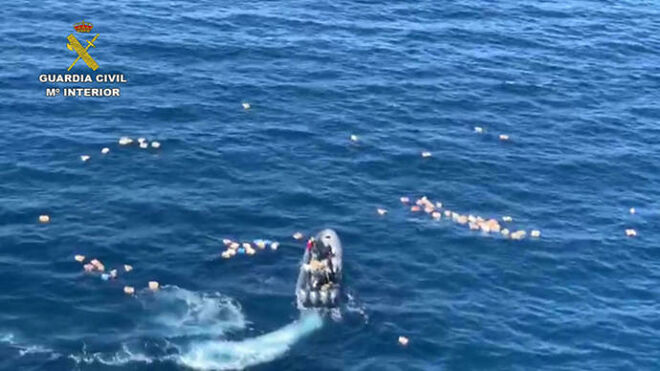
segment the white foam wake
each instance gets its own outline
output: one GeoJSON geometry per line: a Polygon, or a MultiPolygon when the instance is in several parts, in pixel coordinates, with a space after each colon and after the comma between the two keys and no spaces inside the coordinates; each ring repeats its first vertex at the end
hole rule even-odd
{"type": "Polygon", "coordinates": [[[142,311],[136,315],[139,319],[137,327],[121,337],[120,348],[114,351],[90,352],[85,345],[80,353],[72,354],[68,357],[77,364],[101,364],[111,366],[120,366],[130,363],[152,363],[156,361],[177,361],[180,354],[191,343],[218,337],[230,332],[245,329],[247,322],[239,304],[230,298],[219,293],[198,293],[174,286],[165,286],[155,293],[147,289],[137,294],[136,298],[142,306],[142,311]]]}
{"type": "Polygon", "coordinates": [[[211,369],[218,370],[243,369],[247,367],[274,360],[288,351],[292,345],[305,336],[320,328],[323,323],[321,316],[315,312],[303,313],[300,319],[277,330],[257,337],[238,341],[205,341],[191,344],[189,350],[179,357],[179,362],[188,367],[205,370],[211,369]]]}
{"type": "Polygon", "coordinates": [[[155,293],[145,291],[136,296],[143,308],[140,324],[126,339],[127,343],[122,343],[121,348],[111,352],[90,352],[84,347],[81,353],[68,355],[75,363],[100,364],[111,366],[120,366],[130,363],[175,362],[190,368],[205,370],[211,369],[216,370],[240,369],[274,360],[282,356],[299,340],[322,326],[323,322],[322,316],[315,312],[305,313],[297,320],[279,329],[260,336],[239,341],[221,340],[226,334],[245,329],[247,322],[239,304],[230,298],[218,293],[199,293],[172,286],[166,286],[155,293]]]}
{"type": "Polygon", "coordinates": [[[239,304],[230,298],[217,293],[199,293],[180,288],[176,286],[165,286],[156,293],[147,292],[138,296],[138,299],[142,304],[146,317],[140,329],[143,335],[159,336],[165,338],[171,338],[197,336],[219,336],[232,331],[244,329],[246,325],[246,320],[239,304]]]}

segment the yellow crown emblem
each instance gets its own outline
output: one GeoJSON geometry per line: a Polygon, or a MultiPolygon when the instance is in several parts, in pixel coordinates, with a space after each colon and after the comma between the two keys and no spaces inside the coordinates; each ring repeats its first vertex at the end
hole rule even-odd
{"type": "Polygon", "coordinates": [[[82,22],[76,23],[72,26],[77,32],[84,33],[89,33],[93,28],[93,24],[89,22],[85,22],[84,19],[82,22]]]}

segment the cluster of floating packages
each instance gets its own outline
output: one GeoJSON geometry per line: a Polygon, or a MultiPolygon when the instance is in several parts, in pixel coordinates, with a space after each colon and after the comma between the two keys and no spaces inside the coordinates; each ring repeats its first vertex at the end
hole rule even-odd
{"type": "Polygon", "coordinates": [[[143,149],[146,149],[150,147],[155,149],[159,149],[161,145],[160,142],[156,141],[148,142],[146,138],[142,137],[138,138],[135,142],[131,137],[121,137],[118,142],[120,145],[124,146],[128,146],[133,144],[137,142],[138,146],[143,149]]]}
{"type": "MultiPolygon", "coordinates": [[[[158,149],[161,147],[161,143],[155,140],[150,142],[145,138],[141,137],[134,140],[129,137],[121,137],[118,142],[120,146],[129,146],[135,143],[140,147],[138,148],[146,149],[150,148],[154,149],[158,149]]],[[[87,162],[91,159],[91,155],[85,154],[80,156],[80,158],[83,162],[87,162]]],[[[102,155],[108,155],[110,152],[110,148],[105,147],[100,150],[102,155]]]]}
{"type": "Polygon", "coordinates": [[[259,239],[252,241],[252,243],[248,242],[242,242],[234,241],[230,239],[223,239],[223,243],[226,248],[221,254],[222,258],[228,259],[238,255],[246,254],[247,255],[255,255],[258,250],[264,250],[269,247],[272,250],[277,250],[279,247],[279,243],[274,241],[259,239]]]}
{"type": "MultiPolygon", "coordinates": [[[[518,230],[512,231],[501,224],[497,219],[491,218],[487,219],[479,216],[468,214],[463,214],[444,208],[441,202],[433,202],[425,196],[418,199],[411,206],[411,201],[409,197],[401,197],[400,200],[404,205],[410,205],[410,211],[414,213],[419,213],[423,212],[429,215],[432,219],[436,220],[447,219],[457,224],[467,226],[470,230],[481,231],[488,234],[493,233],[499,234],[503,237],[515,240],[519,240],[524,239],[527,235],[527,230],[518,230]]],[[[535,238],[540,237],[541,233],[539,230],[530,230],[530,236],[535,238]]],[[[513,218],[508,216],[501,217],[502,222],[507,223],[513,222],[513,218]]],[[[379,214],[384,215],[383,209],[378,209],[379,214]]]]}
{"type": "MultiPolygon", "coordinates": [[[[102,280],[107,281],[117,279],[119,275],[118,269],[112,269],[106,272],[105,265],[98,259],[91,259],[87,264],[85,255],[75,255],[74,260],[82,264],[85,272],[91,274],[99,274],[102,280]]],[[[148,281],[147,287],[152,291],[157,291],[161,285],[156,281],[148,281]]],[[[127,295],[131,295],[135,294],[135,288],[132,286],[124,286],[123,290],[127,295]]],[[[134,269],[131,265],[125,264],[123,266],[123,272],[126,273],[130,272],[134,269]]]]}

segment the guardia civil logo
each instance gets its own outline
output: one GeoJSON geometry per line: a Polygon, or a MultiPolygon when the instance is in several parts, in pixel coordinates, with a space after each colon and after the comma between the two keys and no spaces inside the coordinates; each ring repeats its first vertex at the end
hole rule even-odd
{"type": "Polygon", "coordinates": [[[99,33],[90,38],[94,25],[84,19],[80,22],[73,24],[74,33],[69,32],[66,45],[67,54],[74,58],[66,70],[72,73],[42,73],[39,77],[40,82],[46,84],[45,95],[50,98],[60,96],[67,97],[121,97],[121,88],[117,85],[127,83],[125,74],[111,71],[95,74],[100,67],[95,57],[90,53],[97,49],[97,41],[99,33]]]}
{"type": "MultiPolygon", "coordinates": [[[[77,57],[66,71],[70,71],[77,62],[81,59],[85,62],[88,67],[95,71],[97,70],[99,66],[95,60],[90,55],[88,51],[90,47],[97,47],[93,44],[99,36],[98,32],[91,41],[86,39],[87,44],[84,48],[72,32],[66,39],[70,42],[66,45],[68,49],[77,53],[77,57]]],[[[94,27],[92,23],[87,22],[83,21],[73,25],[74,30],[79,33],[84,33],[89,34],[94,27]]]]}

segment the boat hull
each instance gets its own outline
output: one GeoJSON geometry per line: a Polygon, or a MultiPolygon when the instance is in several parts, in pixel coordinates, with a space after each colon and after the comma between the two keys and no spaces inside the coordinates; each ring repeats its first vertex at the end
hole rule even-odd
{"type": "Polygon", "coordinates": [[[325,248],[329,248],[331,254],[326,258],[330,260],[331,272],[328,279],[330,284],[323,287],[319,287],[315,284],[313,275],[310,271],[305,269],[305,266],[310,263],[313,255],[311,249],[306,249],[301,262],[299,275],[296,285],[296,290],[297,304],[299,309],[319,308],[333,308],[338,306],[340,301],[342,285],[343,257],[343,248],[340,240],[336,232],[331,229],[326,229],[319,232],[316,237],[316,244],[323,244],[325,248]]]}

